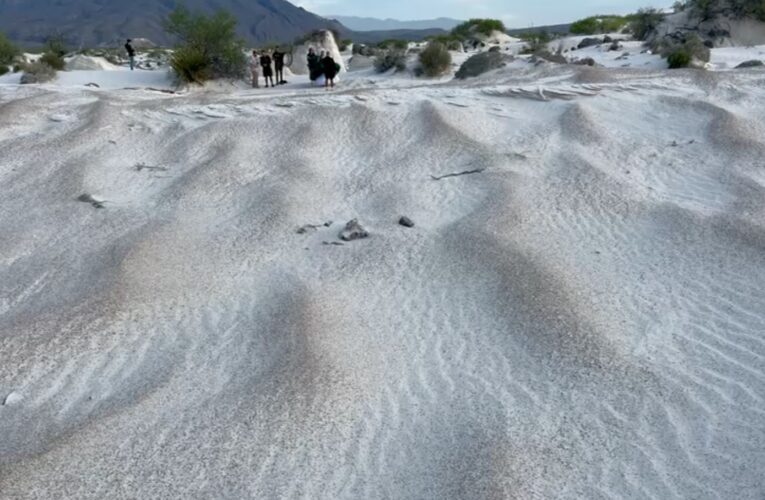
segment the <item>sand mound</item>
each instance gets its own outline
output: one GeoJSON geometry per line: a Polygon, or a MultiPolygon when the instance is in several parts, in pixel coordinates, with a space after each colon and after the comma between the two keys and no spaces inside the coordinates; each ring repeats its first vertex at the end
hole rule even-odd
{"type": "Polygon", "coordinates": [[[66,70],[71,71],[77,71],[112,70],[118,68],[101,57],[95,57],[78,54],[66,60],[66,70]]]}

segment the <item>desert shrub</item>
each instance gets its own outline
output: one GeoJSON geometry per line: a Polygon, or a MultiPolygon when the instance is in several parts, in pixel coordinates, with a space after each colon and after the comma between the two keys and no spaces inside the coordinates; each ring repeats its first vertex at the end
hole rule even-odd
{"type": "Polygon", "coordinates": [[[683,48],[679,48],[670,54],[667,58],[668,63],[670,69],[674,69],[685,68],[689,66],[691,62],[692,58],[690,54],[683,48]]]}
{"type": "Polygon", "coordinates": [[[340,41],[339,46],[339,50],[342,51],[346,51],[353,43],[353,41],[349,39],[345,39],[340,41]]]}
{"type": "Polygon", "coordinates": [[[440,43],[436,42],[430,42],[426,48],[419,54],[419,61],[425,75],[433,77],[441,75],[450,69],[452,63],[452,59],[447,47],[440,43]]]}
{"type": "Polygon", "coordinates": [[[9,67],[5,65],[0,65],[0,76],[4,75],[11,71],[9,67]]]}
{"type": "Polygon", "coordinates": [[[406,70],[407,62],[407,53],[405,50],[397,49],[392,49],[390,50],[383,50],[376,55],[374,61],[374,66],[377,72],[383,73],[395,68],[397,72],[406,70]]]}
{"type": "Polygon", "coordinates": [[[570,33],[580,35],[589,35],[603,33],[611,33],[621,31],[627,24],[627,19],[621,16],[616,16],[610,15],[608,16],[595,16],[586,18],[575,22],[571,25],[570,33]]]}
{"type": "Polygon", "coordinates": [[[51,52],[45,52],[41,57],[39,61],[43,63],[58,71],[63,70],[66,65],[65,61],[62,56],[57,53],[51,52]]]}
{"type": "Polygon", "coordinates": [[[2,33],[0,33],[0,66],[7,66],[12,64],[18,55],[20,55],[20,50],[2,33]]]}
{"type": "Polygon", "coordinates": [[[489,36],[494,31],[505,32],[506,29],[502,21],[494,19],[471,19],[453,28],[451,34],[462,39],[464,39],[478,33],[489,36]]]}
{"type": "Polygon", "coordinates": [[[174,52],[170,61],[170,65],[182,81],[201,84],[213,77],[213,71],[208,56],[201,51],[192,47],[182,47],[174,52]]]}
{"type": "Polygon", "coordinates": [[[760,0],[687,0],[684,2],[696,11],[697,14],[704,19],[711,18],[715,12],[719,12],[729,10],[737,17],[750,17],[765,21],[765,1],[760,0]]]}
{"type": "Polygon", "coordinates": [[[21,84],[38,83],[43,83],[52,80],[56,74],[56,70],[47,64],[41,61],[32,63],[24,64],[22,68],[24,72],[21,79],[21,84]]]}
{"type": "Polygon", "coordinates": [[[430,42],[435,42],[440,43],[446,46],[448,50],[457,51],[462,51],[464,48],[462,44],[462,40],[460,38],[450,34],[441,35],[429,37],[428,40],[430,42]]]}
{"type": "Polygon", "coordinates": [[[53,54],[61,58],[66,55],[68,51],[66,43],[64,39],[61,35],[54,35],[48,37],[44,45],[44,52],[47,53],[53,54]]]}
{"type": "Polygon", "coordinates": [[[398,50],[406,50],[410,44],[406,40],[394,39],[388,39],[390,40],[385,40],[379,43],[377,46],[382,49],[389,50],[393,49],[398,50]]]}
{"type": "Polygon", "coordinates": [[[547,31],[541,30],[543,31],[528,32],[518,35],[519,38],[527,42],[527,45],[523,52],[526,53],[533,54],[546,49],[547,45],[552,39],[547,31]]]}
{"type": "Polygon", "coordinates": [[[656,8],[645,8],[640,10],[635,14],[629,16],[629,28],[637,40],[645,41],[651,33],[653,33],[659,25],[664,20],[664,14],[656,8]]]}
{"type": "Polygon", "coordinates": [[[243,75],[246,67],[246,59],[244,54],[245,42],[236,36],[236,20],[231,14],[222,10],[211,16],[200,13],[193,13],[182,6],[171,13],[164,23],[167,32],[178,39],[179,44],[170,64],[183,81],[201,83],[212,78],[239,77],[243,75]]]}

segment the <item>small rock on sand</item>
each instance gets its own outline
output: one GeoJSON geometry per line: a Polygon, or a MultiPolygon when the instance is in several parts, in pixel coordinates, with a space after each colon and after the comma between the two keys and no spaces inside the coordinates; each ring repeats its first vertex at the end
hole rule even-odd
{"type": "Polygon", "coordinates": [[[405,216],[402,216],[399,220],[399,224],[402,226],[409,228],[414,228],[415,224],[411,219],[405,216]]]}
{"type": "Polygon", "coordinates": [[[359,239],[367,238],[369,234],[359,223],[357,219],[353,219],[347,223],[343,231],[340,231],[339,238],[344,241],[353,241],[359,239]]]}

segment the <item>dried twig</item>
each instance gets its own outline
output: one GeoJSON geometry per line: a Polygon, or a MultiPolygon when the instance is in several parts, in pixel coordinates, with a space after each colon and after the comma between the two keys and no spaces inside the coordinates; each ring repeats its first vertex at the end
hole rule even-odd
{"type": "Polygon", "coordinates": [[[460,176],[474,174],[482,173],[486,168],[477,169],[466,171],[456,173],[452,173],[441,176],[435,176],[431,175],[431,178],[436,181],[447,178],[460,176]]]}

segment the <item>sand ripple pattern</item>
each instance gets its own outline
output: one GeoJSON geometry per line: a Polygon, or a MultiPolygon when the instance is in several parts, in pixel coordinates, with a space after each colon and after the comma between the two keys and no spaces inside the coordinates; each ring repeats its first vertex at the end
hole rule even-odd
{"type": "Polygon", "coordinates": [[[178,95],[26,89],[0,92],[0,484],[0,498],[181,498],[472,499],[615,498],[762,499],[765,495],[765,179],[763,172],[765,92],[752,75],[696,76],[541,69],[539,73],[461,88],[453,85],[409,89],[354,89],[330,95],[288,95],[265,100],[249,96],[204,94],[178,95]],[[356,216],[373,232],[369,240],[334,246],[340,223],[356,216]],[[104,202],[102,210],[76,199],[84,192],[104,202]],[[483,173],[433,181],[436,176],[473,169],[483,173]],[[401,213],[418,222],[413,230],[395,224],[401,213]],[[320,227],[303,235],[294,231],[307,223],[320,227]]]}

